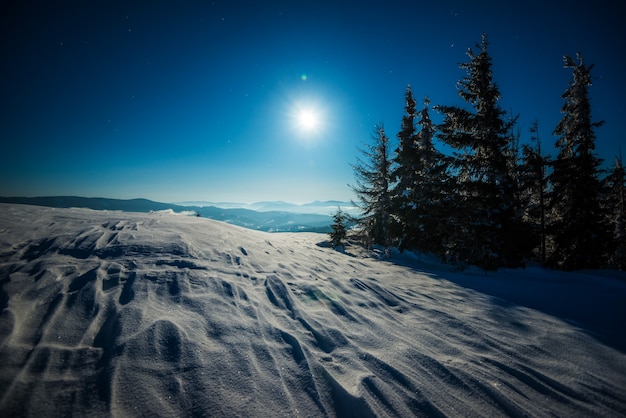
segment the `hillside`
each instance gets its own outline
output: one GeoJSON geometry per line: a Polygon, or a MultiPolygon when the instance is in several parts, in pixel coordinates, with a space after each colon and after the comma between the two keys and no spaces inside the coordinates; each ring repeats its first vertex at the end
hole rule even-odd
{"type": "Polygon", "coordinates": [[[0,203],[8,203],[43,206],[61,208],[84,208],[98,210],[109,210],[146,213],[158,211],[172,211],[178,213],[196,214],[208,218],[256,230],[271,232],[329,232],[332,219],[330,215],[337,207],[331,208],[325,214],[321,214],[318,207],[316,212],[312,207],[310,212],[305,210],[291,211],[295,206],[285,206],[285,210],[264,210],[260,211],[249,208],[225,208],[213,206],[197,206],[189,205],[185,206],[176,204],[157,202],[145,199],[119,199],[67,196],[25,197],[0,197],[0,203]]]}
{"type": "Polygon", "coordinates": [[[609,272],[560,273],[537,269],[503,271],[486,276],[479,272],[454,272],[443,266],[400,255],[385,262],[349,246],[346,254],[318,245],[328,237],[311,233],[266,234],[207,219],[162,213],[132,213],[0,204],[0,416],[361,416],[626,416],[626,347],[622,330],[626,313],[626,282],[621,274],[609,272]]]}

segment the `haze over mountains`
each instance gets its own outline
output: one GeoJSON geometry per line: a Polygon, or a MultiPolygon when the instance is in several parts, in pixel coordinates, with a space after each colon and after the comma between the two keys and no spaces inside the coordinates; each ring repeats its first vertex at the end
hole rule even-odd
{"type": "Polygon", "coordinates": [[[296,213],[329,215],[334,212],[339,208],[343,211],[354,214],[359,211],[352,202],[332,200],[330,201],[316,201],[308,203],[299,204],[281,201],[265,201],[250,203],[226,202],[190,201],[174,203],[184,206],[213,206],[223,208],[239,208],[248,209],[256,211],[282,211],[296,213]]]}
{"type": "Polygon", "coordinates": [[[215,203],[203,201],[193,201],[174,203],[157,202],[146,199],[124,199],[93,198],[70,196],[51,196],[47,197],[0,197],[0,203],[14,203],[63,208],[77,207],[98,210],[117,210],[135,212],[145,212],[171,210],[174,212],[192,215],[196,214],[211,219],[222,221],[251,229],[272,232],[329,232],[332,221],[331,214],[340,208],[352,215],[357,215],[358,211],[351,202],[331,201],[322,202],[318,201],[306,204],[295,204],[284,202],[261,202],[249,204],[243,203],[215,203]]]}

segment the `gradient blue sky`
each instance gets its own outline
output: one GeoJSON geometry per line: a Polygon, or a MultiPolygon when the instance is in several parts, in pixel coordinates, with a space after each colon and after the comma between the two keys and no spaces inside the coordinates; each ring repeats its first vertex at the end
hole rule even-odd
{"type": "Polygon", "coordinates": [[[593,118],[607,123],[597,130],[597,153],[609,162],[626,146],[625,5],[611,1],[397,1],[334,1],[136,1],[16,2],[2,12],[2,94],[0,196],[72,195],[119,198],[142,197],[160,201],[208,200],[248,202],[270,200],[301,202],[333,199],[348,200],[354,197],[346,184],[354,182],[351,165],[359,155],[358,146],[369,140],[374,124],[384,122],[388,135],[395,139],[403,113],[405,87],[410,83],[418,100],[428,94],[433,104],[461,104],[455,84],[464,74],[457,64],[467,61],[466,50],[480,41],[482,32],[488,33],[495,80],[502,91],[501,107],[519,114],[522,139],[527,141],[530,122],[539,118],[544,149],[551,152],[555,140],[551,133],[560,118],[561,96],[572,74],[562,67],[562,55],[582,52],[587,63],[595,64],[591,91],[593,118]],[[324,121],[317,132],[305,133],[296,127],[293,115],[299,107],[315,107],[324,121]]]}

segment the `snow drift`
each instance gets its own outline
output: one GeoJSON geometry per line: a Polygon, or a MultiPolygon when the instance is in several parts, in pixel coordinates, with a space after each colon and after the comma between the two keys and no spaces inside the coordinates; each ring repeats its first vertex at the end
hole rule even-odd
{"type": "Polygon", "coordinates": [[[442,266],[409,265],[407,258],[399,264],[337,252],[318,244],[327,237],[316,234],[272,234],[248,230],[207,219],[157,214],[141,214],[0,204],[0,416],[438,416],[530,415],[535,416],[617,416],[626,414],[626,357],[621,341],[610,336],[623,330],[626,290],[625,281],[592,273],[576,275],[536,270],[501,272],[494,276],[446,271],[442,266]],[[600,313],[579,315],[567,286],[571,284],[594,305],[602,307],[600,313]],[[546,282],[552,294],[542,294],[546,282]]]}

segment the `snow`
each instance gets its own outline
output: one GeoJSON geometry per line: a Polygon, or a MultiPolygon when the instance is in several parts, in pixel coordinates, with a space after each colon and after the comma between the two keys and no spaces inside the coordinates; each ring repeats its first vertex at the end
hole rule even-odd
{"type": "Polygon", "coordinates": [[[310,233],[273,234],[249,230],[207,219],[162,213],[132,213],[0,204],[0,416],[421,416],[488,416],[511,415],[548,416],[626,416],[626,343],[623,330],[626,311],[626,281],[623,273],[594,271],[565,273],[533,268],[485,273],[475,270],[459,272],[424,256],[393,254],[391,260],[381,260],[354,246],[346,246],[344,254],[321,244],[328,236],[310,233]]]}

